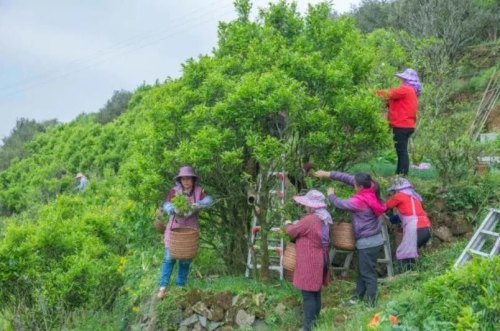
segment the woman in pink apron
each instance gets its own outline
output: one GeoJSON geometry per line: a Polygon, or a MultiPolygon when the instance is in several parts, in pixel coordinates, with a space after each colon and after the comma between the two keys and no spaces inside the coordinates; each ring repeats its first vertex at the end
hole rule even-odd
{"type": "Polygon", "coordinates": [[[396,178],[389,188],[389,192],[393,195],[386,201],[387,209],[395,209],[396,213],[391,219],[391,223],[401,223],[403,232],[403,238],[396,252],[396,258],[401,263],[404,268],[412,268],[418,255],[418,249],[426,244],[430,238],[431,230],[431,223],[422,205],[422,198],[414,189],[412,184],[405,178],[396,178]]]}

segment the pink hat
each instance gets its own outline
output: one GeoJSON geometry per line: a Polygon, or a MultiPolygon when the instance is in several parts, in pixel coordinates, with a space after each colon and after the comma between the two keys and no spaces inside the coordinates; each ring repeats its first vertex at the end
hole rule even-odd
{"type": "Polygon", "coordinates": [[[174,178],[179,181],[180,177],[192,177],[196,178],[198,177],[195,173],[192,167],[188,166],[184,166],[179,169],[179,174],[174,178]]]}
{"type": "Polygon", "coordinates": [[[419,77],[416,71],[408,68],[402,72],[398,73],[395,74],[396,77],[401,78],[408,81],[416,82],[420,82],[419,77]]]}
{"type": "Polygon", "coordinates": [[[326,208],[325,198],[324,194],[317,190],[312,189],[304,195],[302,196],[294,196],[293,199],[296,203],[312,208],[326,208]]]}

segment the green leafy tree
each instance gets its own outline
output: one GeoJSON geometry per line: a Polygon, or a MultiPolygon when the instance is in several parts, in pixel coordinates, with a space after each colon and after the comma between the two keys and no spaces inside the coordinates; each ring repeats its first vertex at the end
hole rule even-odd
{"type": "Polygon", "coordinates": [[[99,111],[96,115],[96,121],[102,124],[105,124],[111,121],[127,110],[128,104],[132,94],[131,92],[123,90],[114,91],[113,95],[110,100],[108,100],[105,106],[99,110],[99,111]]]}
{"type": "Polygon", "coordinates": [[[492,40],[496,40],[496,36],[499,24],[498,1],[482,0],[473,1],[469,0],[423,0],[419,1],[409,0],[397,0],[393,1],[377,0],[365,0],[352,12],[358,25],[364,32],[369,32],[379,28],[393,28],[399,30],[403,30],[416,37],[433,37],[443,41],[439,50],[441,54],[435,54],[455,61],[459,59],[467,47],[478,42],[486,35],[492,40]]]}
{"type": "MultiPolygon", "coordinates": [[[[247,188],[260,186],[260,208],[264,211],[258,216],[260,225],[267,226],[270,199],[269,195],[271,172],[285,170],[290,174],[300,178],[303,162],[314,161],[318,166],[343,168],[374,150],[385,145],[388,141],[385,123],[379,112],[380,103],[364,85],[371,75],[376,51],[354,27],[354,20],[347,18],[331,20],[331,8],[326,3],[311,7],[304,18],[297,11],[295,5],[279,2],[260,12],[260,19],[256,22],[248,21],[247,14],[248,2],[238,1],[240,17],[232,23],[220,23],[218,45],[212,57],[204,56],[183,64],[183,76],[179,79],[151,89],[131,111],[143,111],[134,140],[142,142],[132,147],[130,159],[122,169],[130,187],[129,196],[135,200],[146,201],[158,200],[158,192],[165,188],[159,173],[166,173],[165,179],[172,178],[180,165],[189,164],[195,166],[207,191],[216,197],[216,203],[207,214],[202,215],[203,231],[211,235],[201,236],[221,252],[227,264],[234,270],[242,270],[248,248],[246,240],[252,208],[247,203],[247,188]]],[[[267,258],[264,247],[263,278],[267,277],[266,270],[267,258]]],[[[267,234],[263,231],[262,240],[265,246],[267,234]]]]}
{"type": "Polygon", "coordinates": [[[312,161],[319,167],[344,168],[387,144],[389,140],[386,124],[380,113],[380,103],[371,89],[372,76],[385,74],[374,69],[380,49],[357,30],[351,18],[331,19],[331,9],[326,3],[311,7],[305,17],[299,14],[294,6],[281,1],[262,11],[256,22],[248,19],[249,1],[239,1],[238,20],[219,25],[219,42],[213,53],[184,63],[182,77],[152,86],[141,86],[128,101],[128,110],[105,125],[98,123],[95,116],[84,115],[38,135],[26,146],[30,154],[0,173],[0,210],[3,216],[11,216],[2,221],[0,253],[0,303],[6,307],[20,307],[35,314],[33,319],[28,315],[26,323],[48,319],[54,323],[38,328],[55,328],[64,317],[62,312],[81,307],[101,307],[110,304],[106,299],[118,295],[122,279],[122,260],[138,255],[147,247],[151,253],[155,234],[151,229],[152,212],[163,200],[179,167],[186,164],[194,166],[206,191],[216,199],[213,207],[201,214],[202,240],[220,253],[230,271],[242,272],[248,248],[247,236],[254,207],[247,204],[247,189],[260,187],[259,220],[262,226],[263,264],[262,280],[268,277],[266,248],[267,229],[277,218],[271,207],[273,198],[269,192],[275,180],[271,173],[284,170],[297,179],[301,179],[303,163],[312,161]],[[84,171],[92,180],[92,185],[83,194],[73,195],[74,173],[84,171]],[[44,302],[43,310],[36,305],[44,302]]]}
{"type": "Polygon", "coordinates": [[[44,132],[50,127],[57,124],[56,120],[45,121],[43,122],[38,122],[24,118],[22,118],[17,120],[16,125],[9,136],[2,139],[2,145],[0,148],[0,171],[5,170],[11,163],[14,158],[21,159],[28,155],[28,151],[24,146],[29,142],[39,133],[44,132]]]}
{"type": "Polygon", "coordinates": [[[354,7],[351,14],[352,14],[356,22],[356,24],[363,32],[367,33],[377,29],[386,28],[390,27],[392,23],[391,19],[391,5],[390,1],[386,0],[362,0],[360,4],[354,7]]]}

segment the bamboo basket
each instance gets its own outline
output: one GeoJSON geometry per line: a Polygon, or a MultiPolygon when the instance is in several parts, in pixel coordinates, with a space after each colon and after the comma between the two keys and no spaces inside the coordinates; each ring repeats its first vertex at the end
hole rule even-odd
{"type": "Polygon", "coordinates": [[[171,229],[170,236],[170,255],[175,259],[188,260],[193,258],[197,254],[199,235],[199,231],[189,228],[175,228],[171,229]]]}
{"type": "Polygon", "coordinates": [[[294,243],[287,243],[285,249],[283,257],[283,265],[284,269],[292,272],[295,270],[296,262],[296,248],[294,243]]]}
{"type": "Polygon", "coordinates": [[[293,277],[294,271],[289,270],[285,269],[283,271],[284,275],[284,279],[290,282],[293,282],[293,277]]]}
{"type": "Polygon", "coordinates": [[[332,226],[332,236],[333,246],[338,249],[351,251],[356,249],[354,235],[351,223],[334,223],[332,226]]]}
{"type": "Polygon", "coordinates": [[[153,225],[157,232],[164,234],[166,228],[165,224],[161,220],[157,219],[158,220],[155,220],[153,225]]]}

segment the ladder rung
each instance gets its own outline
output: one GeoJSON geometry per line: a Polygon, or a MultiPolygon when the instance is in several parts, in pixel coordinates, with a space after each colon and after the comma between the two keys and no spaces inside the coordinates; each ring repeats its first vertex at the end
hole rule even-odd
{"type": "MultiPolygon", "coordinates": [[[[280,271],[281,271],[281,266],[271,265],[269,266],[269,270],[280,271]]],[[[247,265],[247,268],[252,269],[255,267],[252,265],[247,265]]],[[[261,267],[261,265],[259,264],[257,264],[257,269],[260,269],[261,267]]]]}
{"type": "Polygon", "coordinates": [[[350,268],[348,267],[331,267],[332,270],[347,270],[350,268]]]}
{"type": "Polygon", "coordinates": [[[335,253],[341,253],[350,254],[354,254],[354,251],[340,250],[335,248],[334,247],[335,253]]]}
{"type": "Polygon", "coordinates": [[[500,233],[498,233],[491,231],[487,230],[483,230],[479,233],[490,235],[495,237],[499,237],[500,235],[500,233]]]}
{"type": "MultiPolygon", "coordinates": [[[[271,251],[273,251],[277,249],[277,248],[282,249],[281,246],[268,246],[268,250],[271,251]]],[[[255,250],[259,250],[262,248],[258,245],[253,245],[253,247],[255,250]]]]}
{"type": "Polygon", "coordinates": [[[388,259],[377,259],[377,262],[380,263],[387,263],[392,262],[388,259]]]}
{"type": "Polygon", "coordinates": [[[486,257],[489,257],[489,254],[486,253],[478,250],[470,249],[469,251],[474,254],[486,257]]]}

